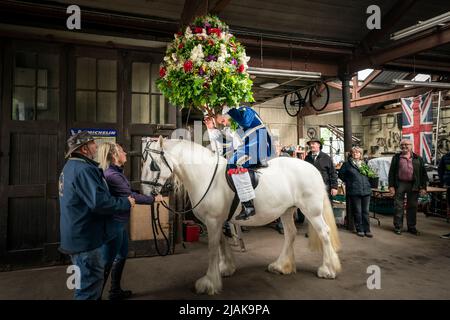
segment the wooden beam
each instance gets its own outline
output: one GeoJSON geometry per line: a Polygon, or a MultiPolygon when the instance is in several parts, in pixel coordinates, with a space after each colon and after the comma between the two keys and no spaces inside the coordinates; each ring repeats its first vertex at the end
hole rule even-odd
{"type": "Polygon", "coordinates": [[[224,10],[227,5],[232,1],[230,0],[218,0],[215,4],[214,6],[209,12],[215,15],[217,15],[224,10]]]}
{"type": "Polygon", "coordinates": [[[366,68],[373,68],[375,69],[385,64],[400,58],[411,56],[420,52],[432,49],[450,42],[450,27],[446,27],[423,35],[419,37],[404,41],[403,43],[388,47],[369,54],[363,54],[349,62],[347,67],[349,72],[353,73],[366,68]]]}
{"type": "Polygon", "coordinates": [[[361,113],[362,116],[365,117],[378,115],[387,114],[391,114],[403,112],[401,107],[394,107],[396,108],[384,109],[385,108],[381,109],[367,110],[361,113]]]}
{"type": "MultiPolygon", "coordinates": [[[[430,88],[418,87],[410,87],[404,88],[396,89],[384,92],[366,96],[351,100],[351,108],[355,108],[363,106],[377,103],[390,101],[406,97],[414,96],[422,94],[430,90],[430,88]]],[[[337,111],[342,109],[342,101],[338,101],[330,104],[321,112],[317,112],[313,109],[309,107],[305,107],[301,112],[300,116],[305,116],[317,114],[325,114],[330,112],[337,111]]]]}
{"type": "MultiPolygon", "coordinates": [[[[314,43],[306,43],[293,42],[270,40],[264,39],[263,44],[265,48],[279,48],[297,50],[312,52],[334,54],[347,56],[351,56],[353,52],[352,48],[341,46],[335,46],[325,45],[314,43]]],[[[260,39],[248,36],[243,35],[239,35],[238,38],[241,43],[244,44],[247,48],[252,47],[260,49],[261,44],[260,39]]]]}
{"type": "Polygon", "coordinates": [[[358,88],[357,91],[358,93],[362,90],[369,84],[379,75],[382,73],[382,70],[373,70],[369,75],[358,88]]]}
{"type": "Polygon", "coordinates": [[[306,59],[298,58],[294,60],[290,60],[288,57],[264,56],[263,59],[263,65],[260,58],[260,53],[252,52],[247,51],[247,55],[252,57],[248,64],[251,67],[259,67],[279,69],[284,69],[300,71],[311,71],[320,72],[322,75],[322,77],[335,77],[338,73],[338,65],[331,62],[325,62],[318,60],[306,59]]]}
{"type": "Polygon", "coordinates": [[[356,72],[356,75],[352,78],[353,86],[351,93],[352,93],[352,99],[357,99],[359,96],[358,79],[358,75],[356,72]]]}
{"type": "Polygon", "coordinates": [[[181,15],[181,26],[185,26],[192,22],[193,19],[198,16],[206,15],[208,12],[208,0],[185,0],[184,6],[181,15]]]}

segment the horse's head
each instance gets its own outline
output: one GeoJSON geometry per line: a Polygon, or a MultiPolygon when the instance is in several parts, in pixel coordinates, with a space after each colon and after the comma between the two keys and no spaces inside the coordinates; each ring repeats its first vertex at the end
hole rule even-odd
{"type": "Polygon", "coordinates": [[[168,180],[173,172],[173,165],[165,155],[163,147],[164,140],[161,135],[157,141],[148,141],[142,153],[143,162],[144,162],[142,170],[141,179],[142,189],[145,194],[158,194],[165,190],[162,190],[168,188],[168,180]]]}

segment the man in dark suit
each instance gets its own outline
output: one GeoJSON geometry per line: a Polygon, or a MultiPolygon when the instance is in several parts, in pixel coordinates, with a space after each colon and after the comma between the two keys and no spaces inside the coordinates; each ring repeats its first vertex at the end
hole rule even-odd
{"type": "Polygon", "coordinates": [[[318,169],[322,176],[324,182],[327,187],[330,199],[337,194],[338,184],[338,179],[334,164],[330,156],[325,153],[321,152],[322,146],[321,140],[315,139],[311,139],[308,143],[311,150],[305,158],[305,162],[306,161],[314,165],[318,169]]]}

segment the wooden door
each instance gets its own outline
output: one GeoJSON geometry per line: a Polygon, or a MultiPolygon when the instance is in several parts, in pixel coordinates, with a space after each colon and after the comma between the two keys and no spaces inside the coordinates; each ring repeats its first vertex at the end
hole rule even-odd
{"type": "Polygon", "coordinates": [[[1,127],[0,152],[1,156],[0,193],[0,265],[7,269],[9,265],[19,266],[31,264],[46,264],[60,261],[62,257],[57,250],[59,243],[59,219],[57,189],[58,173],[62,169],[65,139],[66,95],[65,87],[66,61],[65,48],[59,45],[50,45],[39,43],[13,41],[5,44],[3,57],[1,127]]]}

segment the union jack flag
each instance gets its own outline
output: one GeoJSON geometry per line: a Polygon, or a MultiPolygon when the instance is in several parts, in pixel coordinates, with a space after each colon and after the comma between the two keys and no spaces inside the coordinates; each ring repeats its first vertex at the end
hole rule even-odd
{"type": "Polygon", "coordinates": [[[433,122],[431,101],[432,102],[431,90],[430,92],[415,97],[405,98],[401,98],[402,112],[402,134],[403,138],[412,140],[413,152],[421,156],[427,163],[431,163],[432,153],[431,154],[432,144],[432,128],[433,122]]]}

